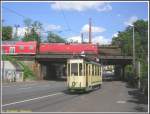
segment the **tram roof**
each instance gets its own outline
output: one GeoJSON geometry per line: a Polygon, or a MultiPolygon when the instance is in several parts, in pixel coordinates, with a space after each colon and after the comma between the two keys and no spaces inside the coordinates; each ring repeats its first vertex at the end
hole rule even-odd
{"type": "MultiPolygon", "coordinates": [[[[100,63],[91,60],[83,59],[83,58],[69,59],[69,60],[84,60],[82,62],[88,63],[88,64],[95,64],[95,65],[100,65],[100,63]]],[[[81,61],[80,62],[81,62],[81,61]]],[[[78,63],[78,62],[77,62],[78,63]]]]}

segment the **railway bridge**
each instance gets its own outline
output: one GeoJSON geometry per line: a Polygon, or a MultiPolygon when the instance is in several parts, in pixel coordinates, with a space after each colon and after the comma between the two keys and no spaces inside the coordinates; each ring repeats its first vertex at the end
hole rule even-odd
{"type": "Polygon", "coordinates": [[[32,62],[32,66],[35,68],[33,68],[37,74],[38,78],[41,79],[45,79],[47,80],[59,78],[59,76],[63,76],[62,77],[66,75],[65,72],[66,67],[65,65],[68,58],[73,58],[74,56],[79,57],[84,57],[98,59],[99,63],[100,63],[103,65],[115,65],[115,70],[117,71],[117,75],[120,75],[122,79],[123,77],[124,79],[124,69],[126,65],[131,64],[132,64],[132,56],[125,56],[121,53],[121,49],[119,47],[109,46],[99,46],[98,50],[99,52],[98,56],[93,54],[76,54],[60,53],[45,53],[43,54],[39,53],[33,56],[25,55],[18,55],[14,56],[19,59],[18,60],[29,62],[30,64],[29,66],[31,66],[31,61],[32,62]]]}

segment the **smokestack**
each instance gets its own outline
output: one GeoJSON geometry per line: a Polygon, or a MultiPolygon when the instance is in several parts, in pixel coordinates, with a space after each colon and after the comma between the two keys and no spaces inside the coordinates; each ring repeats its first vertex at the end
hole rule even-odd
{"type": "Polygon", "coordinates": [[[89,20],[89,43],[93,43],[92,42],[91,39],[92,41],[91,36],[91,17],[89,20]]]}

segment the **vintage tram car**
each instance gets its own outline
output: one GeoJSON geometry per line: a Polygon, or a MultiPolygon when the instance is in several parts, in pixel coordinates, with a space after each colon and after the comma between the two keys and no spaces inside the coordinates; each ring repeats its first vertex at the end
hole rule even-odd
{"type": "Polygon", "coordinates": [[[80,91],[80,90],[84,91],[88,91],[98,87],[99,88],[101,87],[102,81],[102,69],[101,64],[97,63],[98,62],[88,61],[82,58],[80,60],[80,58],[78,59],[68,59],[67,62],[67,85],[69,90],[72,91],[80,91]]]}

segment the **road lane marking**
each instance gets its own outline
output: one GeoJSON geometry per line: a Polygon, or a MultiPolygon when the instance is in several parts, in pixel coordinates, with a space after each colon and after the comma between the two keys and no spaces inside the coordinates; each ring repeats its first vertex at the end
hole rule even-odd
{"type": "Polygon", "coordinates": [[[11,105],[16,104],[17,104],[30,101],[37,100],[49,97],[59,95],[63,93],[61,92],[53,94],[43,96],[30,99],[28,99],[21,101],[14,102],[2,105],[2,107],[11,105]]]}
{"type": "Polygon", "coordinates": [[[17,84],[19,85],[10,85],[8,86],[2,85],[2,87],[11,87],[20,86],[25,87],[34,85],[38,85],[36,84],[29,84],[21,85],[17,84]]]}
{"type": "Polygon", "coordinates": [[[19,88],[16,90],[20,90],[29,89],[33,87],[26,87],[24,88],[19,88]]]}
{"type": "Polygon", "coordinates": [[[117,103],[123,104],[127,102],[125,101],[121,100],[116,102],[117,103]]]}

